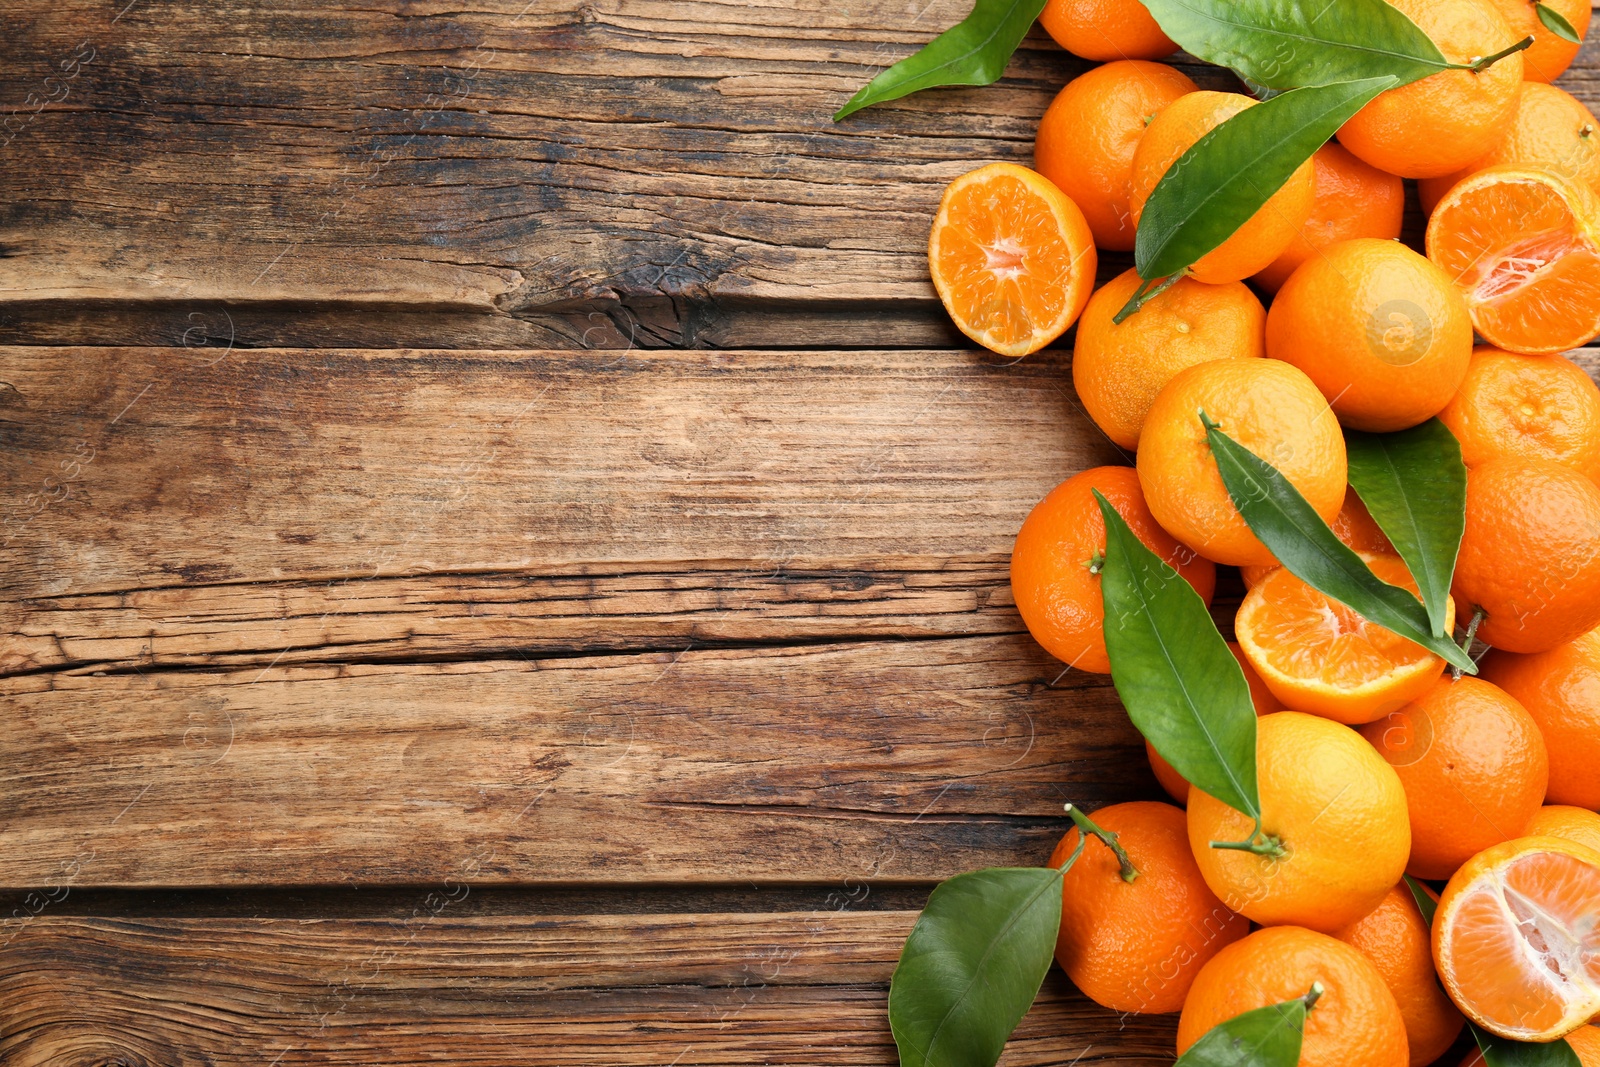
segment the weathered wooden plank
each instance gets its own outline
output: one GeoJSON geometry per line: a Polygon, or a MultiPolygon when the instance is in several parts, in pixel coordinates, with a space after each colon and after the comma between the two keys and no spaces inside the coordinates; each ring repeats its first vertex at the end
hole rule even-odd
{"type": "Polygon", "coordinates": [[[421,884],[469,872],[474,883],[717,882],[819,883],[846,877],[926,882],[981,865],[1041,861],[1062,831],[1061,802],[1097,803],[1157,794],[1138,740],[1105,677],[1067,673],[1025,636],[399,666],[337,666],[90,676],[37,673],[0,682],[12,723],[0,738],[0,889],[49,885],[70,873],[74,885],[421,884]]]}
{"type": "MultiPolygon", "coordinates": [[[[923,248],[941,186],[964,170],[993,159],[1029,160],[1035,124],[1054,91],[1085,66],[1034,32],[997,86],[925,93],[832,124],[830,114],[857,85],[965,14],[966,0],[907,5],[896,0],[704,0],[688,5],[660,0],[501,0],[473,7],[393,0],[343,12],[318,4],[220,5],[194,0],[156,5],[13,3],[0,49],[0,161],[8,175],[0,206],[0,341],[80,341],[85,308],[153,302],[160,310],[123,323],[130,336],[167,344],[225,301],[241,307],[246,344],[422,344],[562,347],[946,345],[952,337],[927,284],[923,248]],[[333,302],[365,310],[346,320],[317,309],[334,336],[319,343],[296,309],[333,302]],[[412,331],[384,341],[372,315],[392,308],[412,331]]],[[[1593,102],[1599,45],[1591,42],[1563,84],[1593,102]]],[[[1209,86],[1233,86],[1229,74],[1189,65],[1209,86]]]]}
{"type": "MultiPolygon", "coordinates": [[[[319,1064],[594,1065],[890,1065],[896,1062],[885,1014],[886,983],[913,913],[849,911],[855,894],[842,889],[829,909],[796,914],[550,917],[460,919],[451,911],[456,890],[442,886],[420,895],[412,916],[393,922],[224,919],[107,919],[38,917],[23,925],[0,955],[0,1059],[17,1066],[83,1067],[111,1062],[139,1065],[319,1064]]],[[[1055,971],[1000,1062],[1006,1066],[1109,1062],[1154,1067],[1171,1063],[1175,1016],[1117,1016],[1086,1001],[1055,971]]]]}
{"type": "Polygon", "coordinates": [[[0,350],[0,474],[9,489],[0,505],[0,671],[344,659],[455,658],[512,651],[680,647],[683,643],[1016,632],[1003,570],[1013,536],[1028,508],[1063,476],[1119,455],[1079,416],[1065,368],[1051,359],[1003,368],[962,352],[626,355],[38,349],[0,350]]]}

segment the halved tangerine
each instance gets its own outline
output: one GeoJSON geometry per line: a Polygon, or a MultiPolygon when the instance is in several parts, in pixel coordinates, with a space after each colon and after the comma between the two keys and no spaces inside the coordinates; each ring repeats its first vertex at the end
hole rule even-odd
{"type": "Polygon", "coordinates": [[[1086,219],[1074,202],[1041,174],[1012,163],[995,163],[958,177],[945,191],[928,240],[931,278],[948,313],[959,329],[978,344],[1005,356],[1022,357],[1043,347],[1061,335],[1075,321],[1089,299],[1097,267],[1097,254],[1086,219]]]}
{"type": "Polygon", "coordinates": [[[1535,836],[1512,839],[1486,849],[1463,865],[1450,880],[1438,906],[1433,929],[1433,952],[1438,973],[1453,1001],[1468,1017],[1488,1031],[1512,1040],[1548,1042],[1568,1034],[1600,1012],[1600,853],[1567,839],[1535,836]]]}
{"type": "MultiPolygon", "coordinates": [[[[1387,629],[1376,624],[1309,585],[1282,567],[1259,580],[1247,593],[1236,617],[1236,633],[1241,649],[1272,693],[1290,709],[1311,713],[1352,725],[1371,721],[1410,702],[1430,688],[1446,666],[1443,659],[1387,629]]],[[[1359,553],[1378,578],[1416,594],[1419,588],[1401,559],[1391,555],[1359,553]]],[[[1447,628],[1454,625],[1454,601],[1447,608],[1447,628]]]]}
{"type": "Polygon", "coordinates": [[[1472,174],[1451,188],[1435,208],[1426,231],[1427,256],[1451,277],[1462,293],[1477,332],[1497,347],[1525,354],[1553,354],[1581,346],[1600,333],[1600,203],[1589,189],[1549,171],[1504,164],[1472,174]]]}

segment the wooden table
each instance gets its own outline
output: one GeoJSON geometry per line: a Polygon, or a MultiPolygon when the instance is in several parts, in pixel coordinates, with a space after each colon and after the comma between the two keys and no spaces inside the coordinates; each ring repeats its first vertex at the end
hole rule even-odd
{"type": "MultiPolygon", "coordinates": [[[[1005,582],[1010,539],[1032,502],[1074,470],[1121,459],[1079,412],[1063,349],[1015,365],[969,350],[949,328],[926,281],[923,242],[943,183],[986,160],[1029,160],[1033,128],[1051,94],[1084,66],[1035,33],[995,88],[923,94],[833,125],[828,116],[866,77],[964,15],[967,0],[492,0],[473,9],[421,0],[355,5],[13,0],[0,17],[0,470],[4,470],[0,666],[8,727],[0,734],[0,1062],[7,1064],[891,1064],[884,989],[901,941],[934,882],[973,866],[1040,862],[1063,829],[1060,807],[1159,795],[1106,678],[1062,671],[1022,631],[1005,582]]],[[[1005,1057],[1006,1064],[1171,1063],[1172,1018],[1116,1018],[1054,976],[1005,1057]]],[[[1600,56],[1592,46],[1564,84],[1594,102],[1600,56]]]]}

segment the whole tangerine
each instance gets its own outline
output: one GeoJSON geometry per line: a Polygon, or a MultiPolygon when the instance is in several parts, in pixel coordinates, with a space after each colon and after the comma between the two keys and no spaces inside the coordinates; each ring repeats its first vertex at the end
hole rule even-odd
{"type": "Polygon", "coordinates": [[[1438,416],[1460,442],[1464,462],[1471,468],[1498,458],[1541,459],[1569,466],[1600,484],[1600,386],[1569,359],[1558,355],[1534,356],[1513,354],[1487,345],[1475,349],[1459,389],[1438,416]]]}
{"type": "Polygon", "coordinates": [[[1540,653],[1526,654],[1492,651],[1483,661],[1480,676],[1505,690],[1523,706],[1537,725],[1547,745],[1550,766],[1549,785],[1546,796],[1551,803],[1600,810],[1600,630],[1592,630],[1540,653]]]}
{"type": "MultiPolygon", "coordinates": [[[[1308,158],[1266,202],[1227,239],[1192,264],[1189,271],[1195,279],[1212,284],[1242,280],[1266,268],[1287,249],[1310,215],[1315,195],[1312,162],[1308,158]]],[[[1131,202],[1135,223],[1142,215],[1145,204],[1161,179],[1177,160],[1207,132],[1258,102],[1244,94],[1200,91],[1184,95],[1158,112],[1141,139],[1134,155],[1131,202]]]]}
{"type": "Polygon", "coordinates": [[[1361,728],[1361,733],[1395,770],[1405,790],[1412,845],[1406,872],[1419,879],[1446,879],[1477,852],[1518,835],[1544,801],[1549,775],[1548,751],[1536,723],[1521,704],[1499,687],[1473,677],[1441,680],[1421,697],[1388,716],[1361,728]]]}
{"type": "Polygon", "coordinates": [[[1403,180],[1363,162],[1339,144],[1331,142],[1318,149],[1312,158],[1314,197],[1310,214],[1285,251],[1267,267],[1251,279],[1269,292],[1276,292],[1297,267],[1330,245],[1360,237],[1391,239],[1400,237],[1404,204],[1403,180]]]}
{"type": "MultiPolygon", "coordinates": [[[[1055,958],[1084,995],[1113,1011],[1162,1013],[1180,1010],[1197,971],[1218,952],[1248,934],[1249,922],[1223,906],[1202,879],[1187,842],[1184,811],[1167,803],[1140,801],[1107,806],[1091,814],[1099,828],[1115,835],[1137,874],[1130,882],[1122,877],[1119,858],[1099,840],[1090,840],[1080,858],[1063,876],[1063,907],[1055,958]]],[[[1075,827],[1061,839],[1049,861],[1059,867],[1078,846],[1081,832],[1075,827]]]]}
{"type": "Polygon", "coordinates": [[[1190,78],[1169,65],[1138,60],[1119,60],[1096,67],[1072,80],[1058,93],[1040,121],[1035,144],[1035,167],[1081,208],[1099,250],[1132,250],[1135,231],[1130,201],[1134,152],[1149,120],[1158,110],[1197,88],[1190,78]]]}
{"type": "Polygon", "coordinates": [[[1030,511],[1016,538],[1010,564],[1010,579],[1015,603],[1031,634],[1047,651],[1070,666],[1096,673],[1107,673],[1111,670],[1104,639],[1104,606],[1095,559],[1103,555],[1106,543],[1104,520],[1092,491],[1099,489],[1144,544],[1185,577],[1208,605],[1215,589],[1215,566],[1178,542],[1157,524],[1146,504],[1134,469],[1110,466],[1084,470],[1056,487],[1030,511]]]}

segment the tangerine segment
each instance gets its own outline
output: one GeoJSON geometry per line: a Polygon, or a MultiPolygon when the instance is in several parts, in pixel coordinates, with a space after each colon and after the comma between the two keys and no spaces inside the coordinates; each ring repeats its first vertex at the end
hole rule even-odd
{"type": "Polygon", "coordinates": [[[1470,1019],[1493,1033],[1515,1040],[1548,1042],[1562,1036],[1600,1013],[1600,854],[1578,843],[1553,837],[1523,837],[1492,846],[1468,861],[1450,880],[1440,902],[1434,926],[1433,952],[1440,977],[1452,999],[1470,1019]]]}
{"type": "MultiPolygon", "coordinates": [[[[1442,673],[1445,661],[1410,640],[1372,622],[1280,567],[1255,584],[1246,595],[1236,618],[1236,633],[1242,649],[1271,692],[1288,707],[1351,724],[1368,723],[1424,694],[1442,673]]],[[[1418,587],[1402,560],[1394,555],[1360,554],[1379,579],[1417,594],[1418,587]]],[[[1446,627],[1454,626],[1454,600],[1447,605],[1446,627]]]]}
{"type": "Polygon", "coordinates": [[[1427,254],[1460,288],[1477,332],[1497,347],[1525,354],[1551,354],[1578,347],[1600,332],[1600,204],[1588,189],[1550,172],[1507,165],[1492,167],[1465,178],[1444,195],[1432,215],[1426,233],[1427,254]]]}
{"type": "Polygon", "coordinates": [[[1096,252],[1086,220],[1074,203],[1042,175],[1015,164],[997,162],[958,177],[945,191],[928,240],[931,278],[948,313],[962,332],[981,345],[1003,355],[1021,358],[1060,337],[1078,316],[1089,298],[1097,266],[1096,252]]]}

